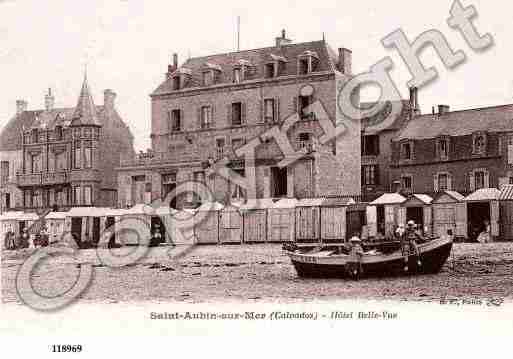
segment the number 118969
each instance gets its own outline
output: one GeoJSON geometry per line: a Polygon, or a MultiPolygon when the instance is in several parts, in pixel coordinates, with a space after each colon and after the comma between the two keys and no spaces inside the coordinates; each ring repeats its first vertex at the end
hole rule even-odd
{"type": "Polygon", "coordinates": [[[60,352],[64,353],[65,352],[70,352],[77,353],[82,351],[82,345],[52,345],[51,347],[51,351],[56,353],[60,352]]]}

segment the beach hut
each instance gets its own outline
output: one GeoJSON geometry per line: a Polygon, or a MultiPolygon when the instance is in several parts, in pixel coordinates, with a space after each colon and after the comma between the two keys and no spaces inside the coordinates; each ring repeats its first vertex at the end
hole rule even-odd
{"type": "Polygon", "coordinates": [[[2,239],[4,238],[6,233],[10,230],[14,232],[16,236],[20,236],[22,228],[20,228],[18,221],[23,212],[19,211],[12,211],[8,212],[4,212],[0,217],[0,229],[1,233],[0,234],[2,239]]]}
{"type": "Polygon", "coordinates": [[[367,222],[366,215],[367,203],[361,203],[356,203],[348,204],[346,211],[346,239],[356,235],[362,238],[362,240],[368,240],[367,222]]]}
{"type": "Polygon", "coordinates": [[[390,238],[394,236],[394,230],[398,223],[404,223],[406,218],[400,218],[404,211],[400,210],[401,206],[407,199],[399,193],[386,193],[371,202],[367,208],[367,218],[368,236],[371,238],[390,238]]]}
{"type": "Polygon", "coordinates": [[[233,204],[233,203],[223,208],[220,212],[219,219],[220,222],[219,227],[219,243],[242,243],[242,216],[240,212],[240,208],[237,204],[233,204]]]}
{"type": "Polygon", "coordinates": [[[151,235],[151,218],[155,211],[153,208],[145,204],[136,204],[136,205],[123,211],[118,222],[116,224],[116,240],[126,245],[141,245],[150,243],[151,235]]]}
{"type": "Polygon", "coordinates": [[[224,207],[220,202],[206,202],[197,208],[194,223],[194,234],[196,239],[196,243],[201,244],[215,244],[219,243],[219,224],[220,212],[224,207]]]}
{"type": "Polygon", "coordinates": [[[49,239],[49,243],[53,243],[57,242],[61,240],[65,231],[65,220],[68,212],[51,212],[46,215],[45,219],[46,225],[48,231],[49,239]]]}
{"type": "Polygon", "coordinates": [[[401,205],[399,209],[396,225],[402,224],[406,226],[406,222],[413,220],[420,230],[423,235],[431,235],[433,231],[432,228],[433,224],[432,215],[432,209],[431,205],[433,198],[425,194],[412,194],[401,205]]]}
{"type": "Polygon", "coordinates": [[[125,209],[118,209],[108,208],[103,212],[103,216],[101,217],[100,226],[102,235],[106,230],[111,231],[111,234],[106,244],[113,246],[116,242],[116,238],[117,224],[125,213],[125,209]]]}
{"type": "Polygon", "coordinates": [[[464,201],[465,197],[459,193],[454,191],[445,191],[438,194],[438,196],[432,201],[433,223],[433,234],[441,237],[446,236],[449,229],[457,237],[462,238],[466,238],[467,234],[466,213],[466,204],[464,201]]]}
{"type": "Polygon", "coordinates": [[[66,214],[64,227],[65,226],[64,230],[72,235],[79,247],[82,246],[82,243],[87,243],[87,245],[95,245],[99,242],[102,230],[101,227],[101,220],[109,209],[101,207],[72,207],[66,214]]]}
{"type": "Polygon", "coordinates": [[[293,242],[295,239],[295,210],[298,200],[294,198],[283,198],[274,203],[272,207],[268,209],[268,236],[267,240],[270,242],[293,242]]]}
{"type": "Polygon", "coordinates": [[[270,198],[262,198],[260,199],[250,199],[239,208],[242,215],[243,223],[243,242],[248,243],[267,242],[267,231],[268,209],[274,206],[274,201],[270,198]]]}
{"type": "Polygon", "coordinates": [[[308,199],[302,199],[298,201],[295,211],[296,217],[296,229],[295,233],[297,242],[311,243],[320,241],[320,207],[324,201],[324,198],[310,198],[308,199]]]}
{"type": "Polygon", "coordinates": [[[347,209],[348,205],[356,203],[350,198],[327,198],[322,203],[320,209],[320,217],[321,239],[322,243],[332,243],[343,242],[347,240],[347,216],[348,214],[347,209]]]}
{"type": "Polygon", "coordinates": [[[500,191],[495,188],[482,188],[468,195],[465,199],[467,209],[468,237],[471,241],[477,241],[482,232],[488,235],[488,240],[493,240],[499,236],[499,201],[500,191]]]}
{"type": "Polygon", "coordinates": [[[501,187],[499,198],[500,216],[500,235],[501,239],[509,241],[513,240],[513,185],[505,185],[501,187]]]}

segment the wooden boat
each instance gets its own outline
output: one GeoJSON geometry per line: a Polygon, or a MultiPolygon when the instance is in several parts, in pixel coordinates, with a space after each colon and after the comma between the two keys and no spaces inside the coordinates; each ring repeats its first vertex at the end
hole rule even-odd
{"type": "MultiPolygon", "coordinates": [[[[439,272],[449,256],[452,248],[452,237],[442,237],[427,241],[418,245],[420,256],[421,266],[418,265],[418,258],[412,254],[408,255],[407,271],[405,268],[405,258],[398,243],[394,248],[388,247],[381,251],[379,246],[373,250],[365,252],[361,258],[361,263],[359,276],[390,276],[403,274],[433,274],[439,272]]],[[[343,246],[336,247],[332,245],[324,246],[320,245],[314,248],[299,247],[292,244],[286,244],[283,249],[290,258],[297,272],[300,277],[315,277],[319,278],[334,277],[350,277],[349,267],[353,268],[355,262],[352,256],[344,252],[343,246]]]]}

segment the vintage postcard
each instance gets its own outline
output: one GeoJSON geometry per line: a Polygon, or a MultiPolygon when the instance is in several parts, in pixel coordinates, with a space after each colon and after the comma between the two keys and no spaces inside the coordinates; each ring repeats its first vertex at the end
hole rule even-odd
{"type": "Polygon", "coordinates": [[[422,357],[437,348],[444,355],[479,357],[503,354],[513,329],[513,92],[511,4],[478,0],[386,1],[334,1],[184,2],[119,0],[61,1],[0,0],[0,203],[1,299],[0,332],[2,354],[49,356],[61,353],[98,357],[117,355],[174,355],[273,356],[382,355],[396,350],[422,357]]]}

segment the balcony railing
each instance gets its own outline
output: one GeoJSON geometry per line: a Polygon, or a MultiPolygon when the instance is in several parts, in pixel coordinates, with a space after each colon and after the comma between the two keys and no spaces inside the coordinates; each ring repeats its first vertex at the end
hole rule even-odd
{"type": "Polygon", "coordinates": [[[143,153],[130,157],[122,157],[120,163],[121,167],[140,166],[155,164],[171,163],[176,162],[188,162],[205,160],[209,157],[207,153],[203,153],[199,155],[192,154],[184,151],[185,152],[159,152],[143,153]]]}
{"type": "Polygon", "coordinates": [[[58,172],[54,172],[44,173],[42,175],[42,184],[44,185],[63,184],[68,182],[68,177],[66,172],[62,171],[58,172]]]}
{"type": "Polygon", "coordinates": [[[49,172],[30,174],[17,174],[17,186],[30,186],[49,185],[69,183],[69,179],[68,174],[64,171],[57,172],[49,172]]]}

